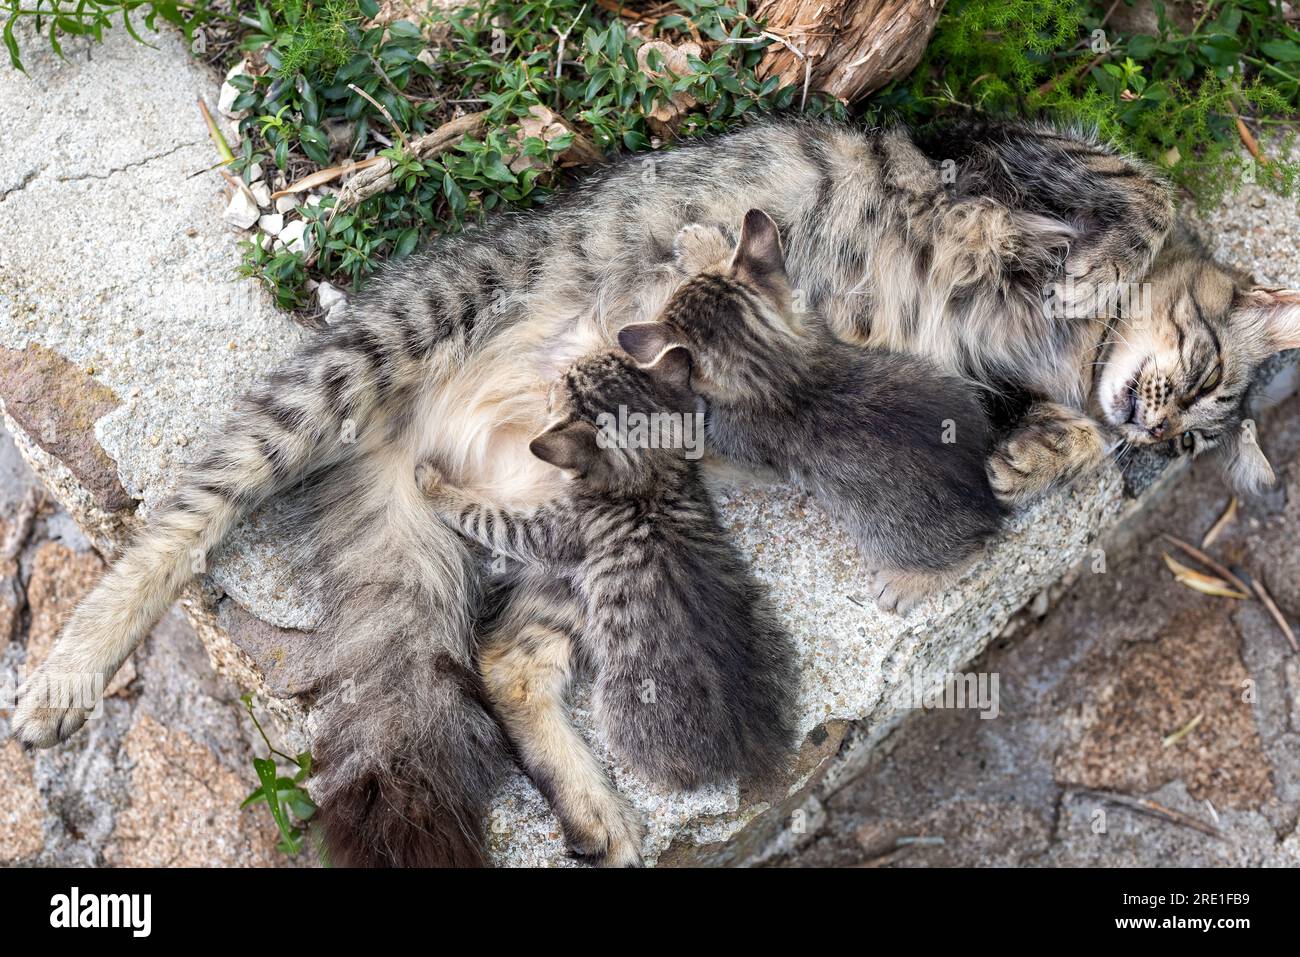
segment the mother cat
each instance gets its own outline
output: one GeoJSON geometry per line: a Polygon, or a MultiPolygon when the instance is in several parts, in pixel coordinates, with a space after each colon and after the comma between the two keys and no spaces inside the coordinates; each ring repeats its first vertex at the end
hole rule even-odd
{"type": "Polygon", "coordinates": [[[1219,444],[1232,474],[1245,486],[1268,478],[1268,465],[1242,428],[1244,395],[1256,365],[1271,352],[1300,344],[1300,293],[1252,288],[1174,228],[1170,191],[1150,170],[1085,137],[1012,125],[954,127],[921,142],[900,129],[871,131],[779,120],[764,122],[718,140],[625,161],[533,214],[502,217],[486,228],[442,241],[372,281],[347,315],[251,392],[164,506],[78,610],[51,656],[19,692],[14,732],[27,745],[51,746],[76,731],[89,712],[66,695],[70,675],[111,676],[191,577],[195,557],[212,551],[241,516],[272,495],[313,475],[315,572],[330,610],[320,639],[322,723],[314,746],[322,821],[339,863],[477,863],[482,860],[481,815],[500,768],[500,733],[479,702],[470,639],[478,577],[463,543],[428,516],[412,479],[417,461],[435,455],[457,483],[516,506],[546,499],[559,476],[527,451],[544,418],[546,385],[576,357],[615,342],[616,325],[652,318],[682,276],[672,264],[672,239],[687,222],[736,228],[747,208],[765,208],[782,227],[792,285],[845,339],[917,353],[993,387],[1011,383],[1036,397],[1023,426],[1005,439],[989,468],[1004,501],[1017,502],[1100,462],[1110,428],[1134,444],[1180,435],[1196,449],[1219,444]],[[1090,283],[1135,281],[1145,276],[1153,284],[1149,311],[1121,317],[1078,308],[1090,283]],[[1042,308],[1050,285],[1065,282],[1055,310],[1042,308]]]}

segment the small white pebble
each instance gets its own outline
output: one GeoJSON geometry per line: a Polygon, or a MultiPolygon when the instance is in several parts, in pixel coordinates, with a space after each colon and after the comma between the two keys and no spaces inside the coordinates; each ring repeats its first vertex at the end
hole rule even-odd
{"type": "Polygon", "coordinates": [[[332,311],[336,305],[346,304],[348,295],[328,282],[321,282],[316,291],[318,302],[321,309],[327,312],[332,311]]]}
{"type": "Polygon", "coordinates": [[[285,225],[278,236],[279,241],[291,252],[302,253],[306,251],[309,244],[306,229],[307,224],[302,220],[296,220],[285,225]]]}
{"type": "Polygon", "coordinates": [[[257,222],[260,212],[254,201],[241,189],[236,189],[233,194],[223,214],[223,220],[241,229],[249,229],[257,222]]]}
{"type": "Polygon", "coordinates": [[[263,232],[274,237],[279,235],[284,226],[284,216],[279,213],[270,213],[261,215],[257,224],[259,229],[263,232]]]}
{"type": "Polygon", "coordinates": [[[252,184],[250,189],[259,207],[265,208],[271,206],[270,189],[264,182],[259,181],[252,184]]]}
{"type": "Polygon", "coordinates": [[[296,195],[288,195],[282,196],[275,200],[275,208],[277,212],[282,214],[291,212],[297,208],[298,204],[296,195]]]}

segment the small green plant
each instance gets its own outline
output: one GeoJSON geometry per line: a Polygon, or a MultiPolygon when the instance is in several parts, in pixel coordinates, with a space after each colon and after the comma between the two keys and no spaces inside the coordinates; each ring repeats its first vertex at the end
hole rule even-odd
{"type": "Polygon", "coordinates": [[[893,112],[916,124],[937,117],[970,113],[1011,114],[1083,123],[1166,169],[1176,182],[1205,203],[1213,203],[1241,183],[1257,181],[1286,196],[1295,193],[1298,167],[1282,159],[1300,113],[1300,30],[1272,0],[1216,0],[1168,5],[1160,0],[1146,4],[1148,34],[1135,29],[1143,20],[1133,17],[1122,30],[1112,24],[1114,14],[1135,4],[1129,0],[953,0],[947,5],[921,63],[912,75],[876,95],[869,106],[878,116],[893,112]],[[1270,134],[1277,133],[1273,159],[1256,155],[1240,161],[1243,142],[1253,153],[1258,146],[1241,117],[1270,134]]]}
{"type": "MultiPolygon", "coordinates": [[[[242,271],[263,281],[286,309],[306,306],[306,281],[319,277],[354,286],[386,259],[404,256],[430,235],[458,230],[496,208],[532,206],[561,181],[563,157],[579,133],[601,150],[649,150],[665,139],[686,138],[731,127],[751,111],[785,109],[798,101],[802,89],[771,78],[760,82],[754,71],[769,42],[747,12],[747,0],[728,6],[717,0],[686,0],[651,28],[652,36],[675,45],[698,35],[706,43],[679,76],[666,68],[658,49],[638,63],[643,38],[629,33],[624,21],[579,0],[484,0],[417,23],[401,20],[377,27],[368,20],[379,11],[374,0],[351,3],[299,1],[256,9],[260,29],[244,38],[244,47],[265,57],[266,72],[231,79],[241,93],[233,108],[250,112],[241,125],[243,152],[234,167],[238,172],[267,161],[292,176],[365,154],[382,137],[380,154],[394,161],[395,187],[337,215],[331,198],[305,212],[313,252],[308,256],[246,243],[242,271]],[[459,110],[484,111],[486,132],[435,158],[416,159],[403,143],[444,123],[459,110]],[[520,123],[544,108],[574,131],[548,140],[520,133],[520,123]],[[654,130],[653,112],[673,100],[692,104],[669,133],[654,130]],[[326,127],[344,124],[351,134],[343,150],[330,151],[326,127]]],[[[813,95],[805,112],[846,115],[840,103],[813,95]]]]}
{"type": "Polygon", "coordinates": [[[1,34],[13,68],[23,70],[16,30],[21,19],[31,19],[36,30],[45,34],[52,49],[59,55],[63,55],[61,39],[87,36],[102,42],[104,32],[119,23],[138,42],[147,43],[136,27],[141,23],[148,31],[156,31],[159,20],[179,27],[191,41],[196,28],[209,21],[218,20],[249,28],[257,26],[256,21],[214,8],[209,0],[186,2],[179,0],[3,0],[0,10],[6,14],[1,34]]]}
{"type": "Polygon", "coordinates": [[[295,855],[301,851],[305,834],[317,809],[302,785],[311,774],[312,760],[310,753],[305,751],[294,758],[273,747],[254,711],[252,695],[245,694],[241,699],[254,725],[269,751],[268,757],[254,757],[252,763],[261,785],[240,804],[243,809],[261,801],[267,805],[281,835],[277,848],[285,854],[295,855]],[[281,775],[276,757],[295,767],[292,777],[281,775]]]}

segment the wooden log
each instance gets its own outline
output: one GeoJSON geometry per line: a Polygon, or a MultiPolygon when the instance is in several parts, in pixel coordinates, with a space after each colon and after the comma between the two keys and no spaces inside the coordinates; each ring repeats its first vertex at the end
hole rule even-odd
{"type": "Polygon", "coordinates": [[[808,92],[821,91],[850,104],[912,70],[919,61],[946,0],[761,0],[755,16],[766,23],[768,32],[784,41],[770,46],[758,70],[760,77],[780,75],[785,83],[808,84],[808,92]]]}

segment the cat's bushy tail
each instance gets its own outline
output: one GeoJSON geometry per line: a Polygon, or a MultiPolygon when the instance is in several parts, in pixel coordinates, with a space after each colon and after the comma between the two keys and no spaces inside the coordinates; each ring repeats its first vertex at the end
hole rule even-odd
{"type": "Polygon", "coordinates": [[[348,462],[323,477],[313,498],[314,522],[308,536],[316,552],[313,567],[327,611],[316,655],[316,670],[326,676],[316,701],[319,724],[314,732],[312,792],[320,806],[318,817],[331,863],[340,866],[484,866],[482,823],[488,802],[506,764],[504,738],[484,706],[472,653],[474,616],[478,604],[479,568],[462,540],[437,519],[414,487],[414,449],[398,443],[348,462]]]}

